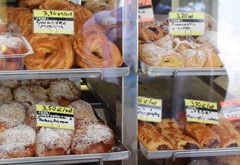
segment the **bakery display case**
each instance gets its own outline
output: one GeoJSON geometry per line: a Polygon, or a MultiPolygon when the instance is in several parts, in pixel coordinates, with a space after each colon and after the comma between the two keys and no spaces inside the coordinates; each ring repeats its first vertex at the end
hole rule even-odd
{"type": "Polygon", "coordinates": [[[0,105],[0,128],[0,164],[77,164],[82,163],[109,164],[134,164],[137,159],[136,154],[129,154],[137,149],[137,119],[135,113],[136,106],[137,68],[137,11],[137,4],[136,0],[124,1],[101,1],[89,0],[85,1],[73,0],[2,0],[0,4],[0,105]],[[111,98],[118,98],[111,100],[113,107],[96,92],[97,85],[92,85],[91,80],[107,82],[103,87],[106,95],[111,98]],[[118,90],[114,93],[108,91],[113,84],[118,90]]]}
{"type": "Polygon", "coordinates": [[[143,21],[142,16],[143,7],[139,7],[141,16],[139,21],[139,70],[138,75],[139,79],[138,98],[138,123],[139,159],[138,164],[230,164],[234,164],[239,160],[240,148],[239,143],[240,136],[238,124],[239,122],[239,95],[240,89],[238,85],[239,75],[239,57],[238,36],[240,35],[238,31],[239,24],[232,19],[236,13],[234,12],[239,7],[240,3],[237,1],[228,2],[220,0],[186,0],[182,1],[176,0],[162,0],[158,1],[152,1],[152,6],[147,7],[152,9],[154,13],[151,21],[143,21]]]}

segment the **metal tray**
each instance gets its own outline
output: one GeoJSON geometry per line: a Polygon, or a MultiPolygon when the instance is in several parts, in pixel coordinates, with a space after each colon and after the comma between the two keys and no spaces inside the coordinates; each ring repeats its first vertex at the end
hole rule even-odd
{"type": "Polygon", "coordinates": [[[66,164],[83,163],[100,162],[98,163],[103,164],[104,161],[110,161],[123,160],[128,159],[128,158],[130,154],[126,147],[120,143],[116,145],[116,151],[110,153],[92,154],[71,155],[58,156],[40,157],[38,157],[20,158],[8,159],[4,159],[0,160],[0,164],[3,165],[10,164],[14,164],[21,165],[19,164],[26,165],[32,164],[37,165],[53,165],[66,164]]]}
{"type": "Polygon", "coordinates": [[[140,145],[140,149],[144,156],[148,159],[164,159],[169,158],[174,159],[178,158],[201,157],[220,156],[236,155],[240,155],[240,147],[228,148],[222,148],[208,149],[190,150],[189,151],[185,150],[179,151],[180,150],[175,150],[157,151],[148,151],[141,143],[140,145]]]}
{"type": "Polygon", "coordinates": [[[143,62],[140,62],[142,72],[150,76],[214,76],[227,75],[227,71],[226,68],[175,68],[157,67],[153,67],[143,62]]]}
{"type": "Polygon", "coordinates": [[[128,75],[129,73],[129,68],[126,64],[122,67],[116,68],[89,68],[85,69],[81,68],[77,69],[71,69],[43,70],[18,70],[0,71],[0,79],[12,79],[10,80],[19,79],[37,79],[66,78],[90,78],[109,77],[124,77],[128,75]]]}

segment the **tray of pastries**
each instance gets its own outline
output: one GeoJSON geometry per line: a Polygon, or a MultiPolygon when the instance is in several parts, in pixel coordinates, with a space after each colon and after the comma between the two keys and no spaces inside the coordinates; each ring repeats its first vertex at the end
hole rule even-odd
{"type": "Polygon", "coordinates": [[[172,158],[195,157],[213,156],[234,155],[240,153],[240,142],[239,121],[232,122],[226,119],[220,118],[219,125],[209,124],[190,122],[186,122],[186,119],[183,117],[178,119],[167,118],[163,119],[160,123],[154,123],[139,121],[138,130],[138,137],[140,144],[140,148],[143,154],[149,159],[172,158]]]}
{"type": "MultiPolygon", "coordinates": [[[[98,73],[98,77],[107,75],[112,76],[126,76],[129,71],[129,67],[124,62],[121,49],[117,40],[117,28],[122,28],[117,26],[117,13],[116,2],[112,0],[108,2],[92,1],[88,1],[80,5],[67,0],[19,0],[19,3],[17,7],[8,6],[6,9],[6,27],[1,31],[20,33],[28,41],[34,51],[23,59],[24,63],[23,67],[17,70],[37,70],[40,72],[42,70],[51,72],[51,70],[65,70],[65,72],[85,72],[98,73]],[[33,33],[33,10],[57,10],[74,11],[74,35],[52,34],[41,34],[33,33]]],[[[12,70],[11,68],[6,70],[12,70]]]]}
{"type": "Polygon", "coordinates": [[[1,80],[0,85],[0,164],[29,163],[38,163],[42,164],[51,162],[57,164],[65,162],[66,163],[91,162],[119,160],[127,159],[129,155],[129,152],[124,145],[122,145],[115,135],[113,130],[100,119],[91,105],[91,104],[81,99],[81,92],[78,86],[73,82],[68,79],[46,79],[42,80],[1,80]],[[50,127],[41,127],[37,126],[37,116],[36,105],[58,106],[74,108],[74,122],[75,128],[74,130],[50,127]]]}
{"type": "Polygon", "coordinates": [[[166,17],[160,17],[156,16],[157,20],[150,22],[139,23],[139,56],[141,68],[144,73],[155,76],[158,75],[164,76],[175,75],[211,75],[215,74],[218,75],[226,74],[226,71],[224,67],[223,62],[220,57],[220,53],[217,47],[217,24],[215,20],[210,16],[206,14],[205,27],[205,34],[202,36],[178,36],[170,35],[168,27],[170,23],[166,17]]]}

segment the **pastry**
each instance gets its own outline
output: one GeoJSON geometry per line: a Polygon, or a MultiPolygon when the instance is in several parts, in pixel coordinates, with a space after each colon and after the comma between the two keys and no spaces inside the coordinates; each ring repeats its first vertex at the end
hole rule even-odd
{"type": "Polygon", "coordinates": [[[149,65],[156,67],[176,67],[176,68],[185,66],[184,65],[184,61],[181,55],[173,50],[168,50],[164,48],[162,48],[153,44],[141,44],[143,45],[139,45],[139,55],[141,60],[149,65]]]}
{"type": "Polygon", "coordinates": [[[55,106],[59,106],[57,103],[53,102],[38,102],[37,104],[33,105],[29,108],[27,109],[26,114],[25,124],[31,126],[32,128],[38,132],[40,128],[40,127],[37,126],[36,115],[37,115],[36,110],[36,105],[40,105],[55,106]]]}
{"type": "Polygon", "coordinates": [[[174,149],[174,148],[171,143],[169,143],[167,138],[163,137],[160,132],[157,131],[157,130],[152,124],[148,123],[140,123],[138,126],[138,138],[141,143],[147,150],[151,151],[166,150],[170,150],[174,149]]]}
{"type": "Polygon", "coordinates": [[[99,13],[94,14],[94,18],[95,18],[97,24],[101,25],[103,27],[108,30],[116,27],[117,25],[117,20],[113,15],[112,17],[112,12],[108,10],[104,10],[106,11],[97,12],[99,13]]]}
{"type": "Polygon", "coordinates": [[[79,99],[80,97],[80,91],[78,87],[72,82],[71,81],[66,79],[62,79],[62,80],[52,82],[48,90],[49,97],[50,101],[55,102],[62,106],[67,106],[72,102],[79,99]]]}
{"type": "Polygon", "coordinates": [[[142,41],[146,42],[147,41],[154,41],[158,40],[162,37],[163,37],[165,33],[164,32],[164,31],[160,26],[158,23],[159,22],[145,22],[147,23],[143,23],[139,24],[139,40],[142,41]]]}
{"type": "Polygon", "coordinates": [[[24,121],[26,116],[26,112],[24,106],[22,104],[15,102],[8,102],[10,103],[5,103],[1,105],[0,106],[0,132],[4,131],[5,129],[13,127],[18,125],[23,124],[24,121]]]}
{"type": "Polygon", "coordinates": [[[55,69],[68,69],[72,67],[74,59],[74,55],[72,49],[71,41],[65,36],[61,35],[38,34],[37,34],[34,34],[30,36],[30,40],[29,41],[33,48],[34,52],[34,54],[26,56],[25,59],[25,64],[27,68],[27,69],[32,70],[55,69]]]}
{"type": "Polygon", "coordinates": [[[153,43],[153,44],[162,48],[169,49],[174,49],[174,38],[173,36],[168,34],[169,35],[166,35],[163,37],[159,39],[154,42],[153,43]]]}
{"type": "Polygon", "coordinates": [[[204,124],[200,123],[188,123],[185,127],[185,131],[187,134],[188,135],[193,138],[200,144],[201,148],[218,148],[220,145],[220,138],[214,131],[204,124]]]}
{"type": "Polygon", "coordinates": [[[234,125],[234,126],[237,131],[240,132],[240,120],[234,120],[230,122],[234,125]]]}
{"type": "Polygon", "coordinates": [[[185,60],[185,67],[203,67],[205,64],[207,60],[207,56],[204,51],[203,51],[199,49],[186,49],[181,52],[181,53],[183,57],[185,60]]]}
{"type": "Polygon", "coordinates": [[[161,133],[161,135],[167,138],[174,148],[176,150],[182,150],[199,149],[200,147],[200,145],[193,139],[185,135],[181,129],[179,127],[177,123],[174,119],[163,119],[161,123],[157,123],[156,126],[157,130],[161,133]]]}
{"type": "Polygon", "coordinates": [[[107,0],[89,0],[84,4],[84,8],[85,7],[91,11],[93,13],[95,13],[106,10],[109,10],[110,8],[109,4],[105,1],[107,0]]]}
{"type": "Polygon", "coordinates": [[[105,35],[99,32],[86,30],[88,31],[83,31],[79,34],[74,35],[73,45],[74,51],[76,55],[75,59],[79,67],[86,68],[96,68],[113,67],[117,67],[122,65],[123,63],[123,59],[119,50],[117,46],[109,40],[108,39],[105,35]]]}
{"type": "Polygon", "coordinates": [[[24,125],[20,125],[13,128],[10,128],[0,133],[0,158],[5,159],[15,158],[26,157],[31,157],[35,155],[36,148],[35,141],[36,137],[36,133],[31,127],[24,125]]]}
{"type": "Polygon", "coordinates": [[[239,165],[240,156],[232,155],[234,156],[220,156],[216,157],[216,162],[213,163],[216,165],[239,165]]]}
{"type": "Polygon", "coordinates": [[[46,89],[49,88],[49,87],[51,83],[51,82],[56,81],[58,81],[58,79],[32,79],[31,82],[31,84],[35,85],[40,86],[46,89]]]}
{"type": "Polygon", "coordinates": [[[39,156],[53,156],[64,155],[69,154],[69,151],[72,138],[74,134],[75,133],[71,130],[61,129],[52,128],[48,128],[42,127],[38,133],[37,135],[36,144],[36,155],[39,156]]]}
{"type": "Polygon", "coordinates": [[[11,89],[4,87],[0,87],[0,102],[9,102],[13,100],[13,96],[11,92],[11,89]]]}
{"type": "Polygon", "coordinates": [[[84,7],[73,3],[65,0],[45,0],[44,3],[41,4],[39,8],[41,9],[56,10],[69,10],[74,11],[74,25],[75,33],[82,30],[82,28],[85,22],[92,18],[92,14],[88,9],[84,7]]]}
{"type": "Polygon", "coordinates": [[[17,87],[21,85],[21,82],[18,80],[0,80],[0,86],[6,87],[12,89],[17,87]]]}
{"type": "Polygon", "coordinates": [[[48,99],[47,90],[39,86],[35,85],[26,85],[28,86],[23,85],[23,86],[18,87],[15,89],[13,91],[14,100],[22,103],[27,107],[32,105],[36,103],[41,101],[45,102],[49,100],[48,99]]]}
{"type": "Polygon", "coordinates": [[[90,104],[82,100],[78,100],[73,102],[68,106],[74,109],[75,126],[76,129],[80,129],[83,125],[94,123],[97,123],[98,121],[90,104]]]}
{"type": "Polygon", "coordinates": [[[76,132],[73,138],[73,140],[71,146],[71,153],[74,154],[87,154],[102,153],[106,153],[111,151],[114,145],[114,135],[112,130],[108,127],[104,125],[100,124],[90,124],[86,125],[80,129],[76,130],[76,132]]]}
{"type": "Polygon", "coordinates": [[[213,130],[219,135],[221,143],[220,142],[220,146],[221,148],[234,147],[239,147],[240,145],[240,135],[238,131],[236,130],[235,129],[234,125],[229,121],[225,119],[221,119],[219,125],[209,125],[209,127],[213,130]]]}
{"type": "Polygon", "coordinates": [[[23,6],[29,8],[36,8],[42,3],[43,3],[44,0],[19,0],[20,4],[20,6],[23,6]]]}

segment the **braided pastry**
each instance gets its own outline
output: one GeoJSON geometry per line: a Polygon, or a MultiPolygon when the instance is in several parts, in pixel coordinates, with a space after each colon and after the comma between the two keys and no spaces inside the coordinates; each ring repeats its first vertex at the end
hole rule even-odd
{"type": "Polygon", "coordinates": [[[108,39],[105,35],[100,32],[92,31],[87,30],[87,31],[75,35],[73,41],[73,47],[76,54],[76,61],[79,66],[79,67],[88,68],[94,68],[113,67],[117,67],[122,65],[123,64],[123,60],[120,52],[116,45],[110,41],[108,39]]]}
{"type": "Polygon", "coordinates": [[[74,55],[72,50],[72,46],[70,41],[66,36],[60,35],[37,34],[36,34],[32,34],[34,35],[31,35],[29,41],[32,46],[35,53],[31,55],[25,57],[25,64],[27,68],[28,69],[32,70],[55,69],[68,69],[72,67],[74,59],[74,55]]]}
{"type": "Polygon", "coordinates": [[[78,5],[75,4],[65,0],[45,0],[45,2],[41,4],[39,8],[41,9],[56,10],[70,10],[74,11],[75,32],[78,32],[82,27],[85,22],[91,18],[92,18],[92,14],[89,10],[82,6],[78,5]]]}
{"type": "Polygon", "coordinates": [[[20,4],[20,6],[23,6],[29,8],[36,8],[45,0],[19,0],[20,4]]]}

